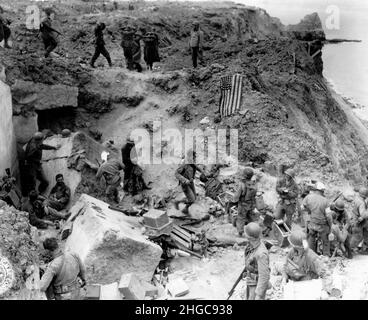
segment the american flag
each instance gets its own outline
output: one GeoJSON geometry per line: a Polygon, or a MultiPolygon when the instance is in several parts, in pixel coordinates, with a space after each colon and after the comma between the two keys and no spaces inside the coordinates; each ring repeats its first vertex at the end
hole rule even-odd
{"type": "Polygon", "coordinates": [[[220,110],[221,117],[228,116],[232,114],[236,111],[240,109],[242,93],[242,76],[239,74],[234,74],[236,75],[222,77],[220,80],[220,84],[221,94],[219,112],[220,110]]]}

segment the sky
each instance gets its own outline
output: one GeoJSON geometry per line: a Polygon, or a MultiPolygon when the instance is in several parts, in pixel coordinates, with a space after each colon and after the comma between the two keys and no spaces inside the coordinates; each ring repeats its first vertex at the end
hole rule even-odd
{"type": "Polygon", "coordinates": [[[368,40],[368,0],[231,0],[234,2],[257,7],[264,8],[271,16],[279,18],[283,24],[296,24],[306,15],[314,12],[318,13],[320,17],[327,36],[327,38],[340,38],[368,40]],[[334,29],[328,28],[328,18],[332,15],[327,11],[330,8],[338,9],[339,13],[339,29],[334,29]]]}
{"type": "Polygon", "coordinates": [[[325,30],[328,37],[366,38],[367,36],[366,32],[368,24],[368,0],[237,0],[236,2],[263,8],[272,16],[278,17],[285,24],[293,24],[297,23],[307,14],[317,11],[321,18],[325,30]],[[327,11],[331,8],[339,13],[340,20],[339,29],[328,29],[328,20],[331,15],[331,11],[327,11]]]}

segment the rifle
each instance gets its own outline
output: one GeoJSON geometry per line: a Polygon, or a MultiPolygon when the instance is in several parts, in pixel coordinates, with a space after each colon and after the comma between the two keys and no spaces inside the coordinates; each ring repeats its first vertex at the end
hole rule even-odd
{"type": "Polygon", "coordinates": [[[235,282],[231,289],[228,293],[228,296],[226,300],[230,300],[229,299],[233,294],[235,290],[235,289],[239,283],[240,281],[243,277],[243,273],[247,271],[247,267],[244,267],[244,268],[235,282]]]}
{"type": "Polygon", "coordinates": [[[337,201],[339,199],[337,198],[341,198],[340,197],[343,193],[344,192],[339,192],[337,196],[334,198],[333,202],[337,201]]]}

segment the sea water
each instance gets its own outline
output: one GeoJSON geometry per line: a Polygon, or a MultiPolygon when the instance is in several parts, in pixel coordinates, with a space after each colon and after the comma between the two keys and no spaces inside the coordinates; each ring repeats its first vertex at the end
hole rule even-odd
{"type": "Polygon", "coordinates": [[[352,43],[345,42],[347,43],[331,44],[326,45],[323,49],[324,75],[336,92],[345,97],[359,108],[365,107],[364,108],[365,117],[368,117],[368,42],[352,43]]]}

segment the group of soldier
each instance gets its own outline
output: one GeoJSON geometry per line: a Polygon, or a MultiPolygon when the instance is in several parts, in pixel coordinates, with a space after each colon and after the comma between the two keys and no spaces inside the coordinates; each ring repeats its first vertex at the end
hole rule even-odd
{"type": "MultiPolygon", "coordinates": [[[[122,40],[120,45],[123,49],[127,69],[142,72],[141,59],[142,55],[141,44],[142,40],[144,44],[143,56],[148,70],[153,70],[153,63],[161,61],[159,53],[159,38],[155,28],[148,32],[144,29],[138,30],[131,25],[121,28],[122,40]]],[[[58,41],[55,33],[61,35],[60,32],[52,27],[52,16],[54,12],[50,7],[43,10],[46,16],[42,21],[39,27],[39,34],[43,42],[45,51],[45,58],[49,57],[51,52],[58,46],[58,41]]],[[[105,45],[104,34],[106,27],[105,23],[102,22],[97,24],[94,31],[95,40],[94,41],[95,50],[90,63],[91,67],[95,68],[95,63],[101,54],[105,57],[110,67],[112,66],[112,62],[111,57],[105,45]]],[[[193,67],[197,68],[197,64],[198,57],[203,64],[203,33],[199,27],[199,22],[194,20],[189,42],[189,47],[191,51],[193,67]]],[[[11,31],[9,27],[11,21],[3,17],[4,10],[0,6],[0,42],[4,41],[4,48],[10,48],[8,42],[11,36],[11,31]]]]}
{"type": "MultiPolygon", "coordinates": [[[[276,184],[276,191],[279,197],[279,201],[273,214],[274,220],[283,220],[291,231],[288,238],[291,248],[285,260],[283,271],[283,285],[289,279],[296,281],[321,278],[327,295],[331,289],[331,278],[325,262],[320,256],[330,257],[338,254],[351,259],[354,253],[365,253],[368,248],[368,189],[364,187],[360,189],[353,202],[351,214],[349,214],[345,202],[340,199],[341,193],[331,201],[325,197],[325,185],[320,182],[314,181],[300,188],[295,179],[295,170],[291,168],[287,170],[283,167],[276,184]],[[363,247],[358,246],[363,242],[363,247]]],[[[247,166],[242,173],[240,184],[232,198],[225,206],[229,219],[236,227],[239,236],[244,236],[248,240],[245,252],[245,276],[247,280],[247,299],[264,299],[269,286],[270,271],[268,251],[261,238],[265,230],[256,204],[257,186],[254,169],[247,166]],[[229,209],[235,205],[237,206],[237,215],[232,217],[229,209]]],[[[201,168],[195,164],[195,153],[193,153],[193,163],[182,164],[176,172],[176,176],[186,197],[186,206],[182,211],[188,214],[188,209],[196,200],[196,194],[194,183],[196,171],[204,172],[201,168]]]]}
{"type": "MultiPolygon", "coordinates": [[[[23,152],[19,154],[21,180],[22,184],[23,202],[21,206],[22,211],[28,212],[29,223],[39,229],[46,229],[52,227],[60,228],[60,221],[68,219],[71,213],[66,209],[71,199],[71,190],[64,181],[64,176],[60,173],[55,176],[56,183],[48,194],[46,194],[49,184],[41,164],[43,150],[58,150],[62,145],[52,146],[44,143],[45,135],[38,131],[23,148],[23,152]]],[[[92,170],[96,170],[96,181],[104,182],[104,190],[107,203],[116,204],[120,202],[119,189],[123,185],[125,191],[133,195],[137,194],[145,189],[149,189],[143,178],[143,171],[135,160],[135,141],[129,138],[121,150],[122,163],[119,159],[112,141],[105,146],[112,152],[107,152],[107,158],[98,166],[86,163],[92,170]],[[122,184],[122,176],[124,180],[124,184],[122,184]]],[[[77,292],[85,283],[85,273],[83,265],[79,257],[71,253],[64,253],[60,250],[57,238],[49,238],[44,241],[44,248],[51,253],[53,260],[44,271],[45,272],[41,279],[41,290],[46,292],[49,299],[68,299],[77,297],[77,292]]],[[[66,129],[61,133],[63,137],[70,136],[70,131],[66,129]]]]}

